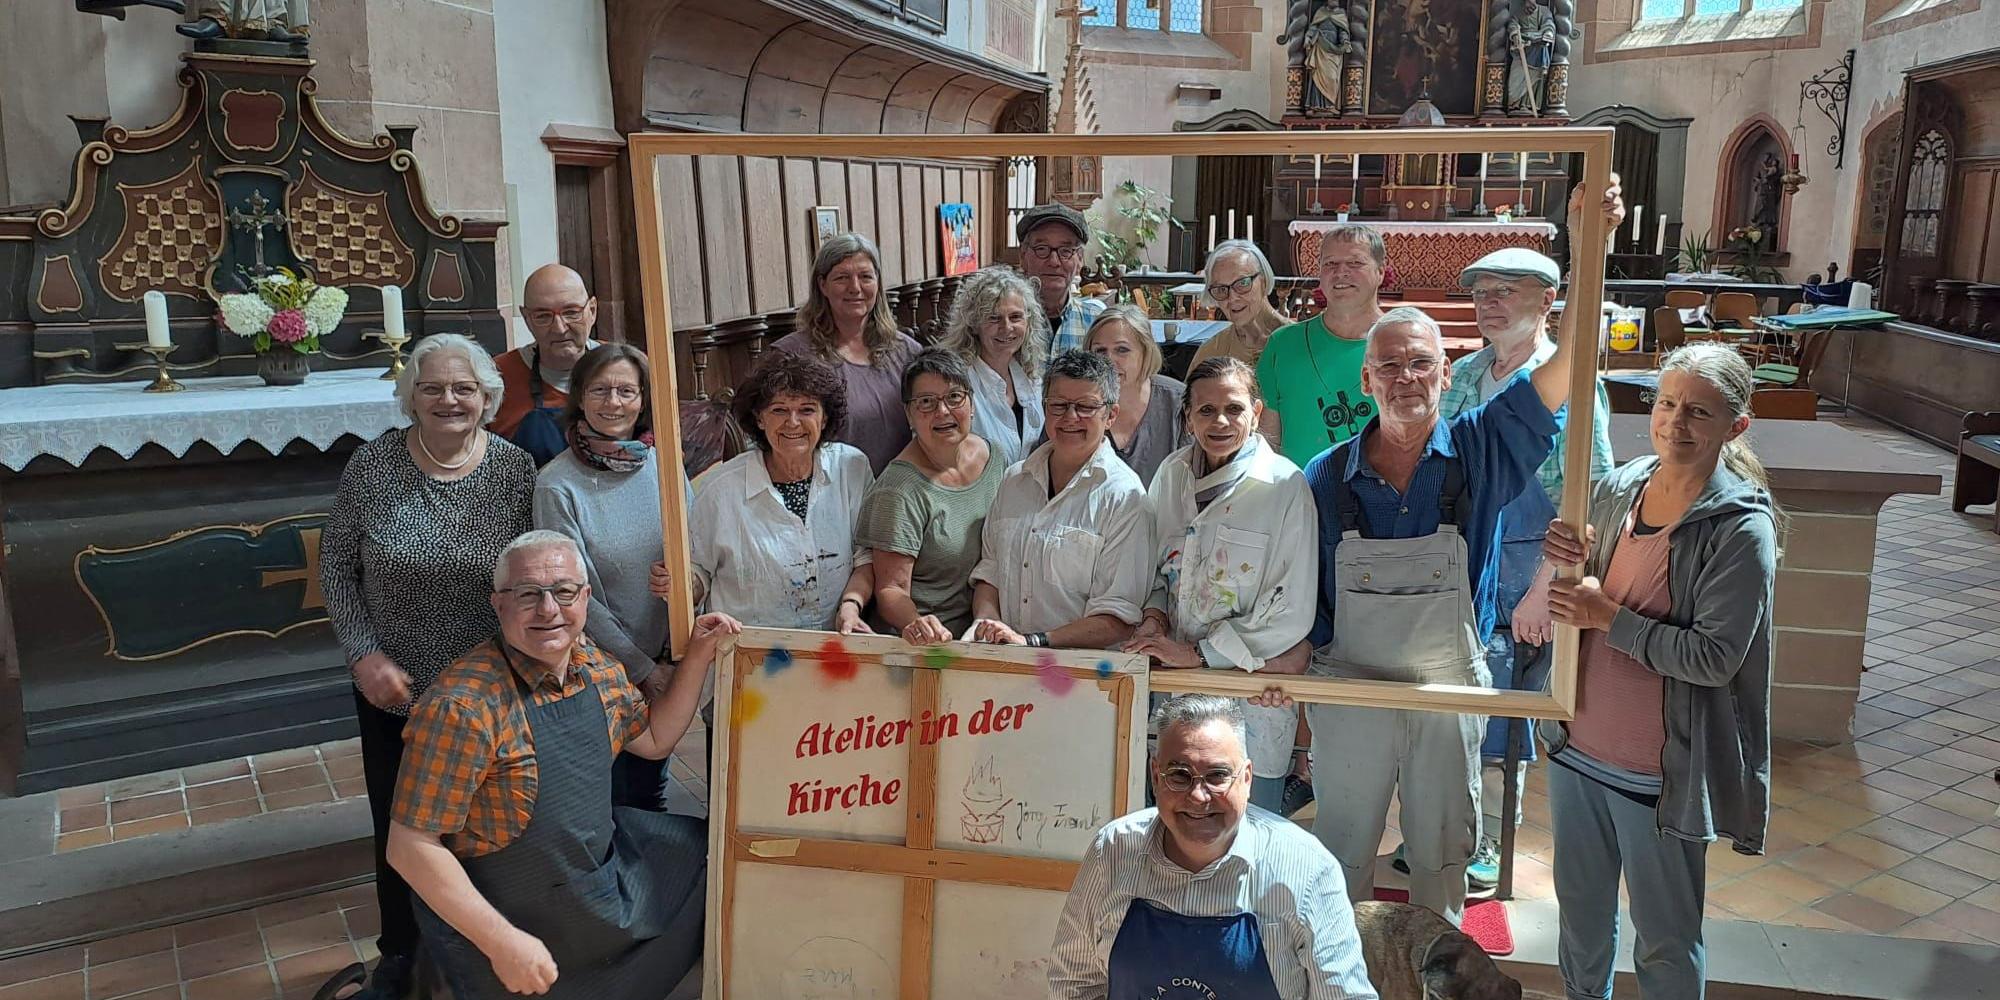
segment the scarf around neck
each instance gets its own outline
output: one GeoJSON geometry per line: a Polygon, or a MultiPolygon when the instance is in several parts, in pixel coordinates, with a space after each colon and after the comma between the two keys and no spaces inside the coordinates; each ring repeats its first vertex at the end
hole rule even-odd
{"type": "Polygon", "coordinates": [[[1194,445],[1190,459],[1190,466],[1196,478],[1193,485],[1197,511],[1204,510],[1212,502],[1230,492],[1248,474],[1250,462],[1261,446],[1261,437],[1253,431],[1228,463],[1217,468],[1209,468],[1210,458],[1198,444],[1194,445]]]}
{"type": "Polygon", "coordinates": [[[618,472],[636,472],[644,467],[654,445],[654,437],[651,431],[642,434],[635,440],[616,439],[599,433],[592,428],[587,418],[577,420],[569,436],[572,448],[584,464],[599,470],[618,472]]]}

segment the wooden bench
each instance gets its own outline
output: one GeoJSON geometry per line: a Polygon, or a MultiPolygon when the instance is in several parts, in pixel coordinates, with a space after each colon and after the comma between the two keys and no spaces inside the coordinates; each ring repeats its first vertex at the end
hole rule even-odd
{"type": "Polygon", "coordinates": [[[2000,411],[1974,411],[1966,414],[1961,431],[1952,497],[1952,510],[1963,513],[1970,505],[1996,503],[1994,530],[2000,534],[2000,478],[2000,411]]]}

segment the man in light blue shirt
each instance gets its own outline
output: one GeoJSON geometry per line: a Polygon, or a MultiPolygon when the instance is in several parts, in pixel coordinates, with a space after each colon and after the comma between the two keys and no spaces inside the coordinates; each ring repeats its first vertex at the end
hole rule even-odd
{"type": "Polygon", "coordinates": [[[1185,695],[1165,701],[1152,717],[1158,738],[1152,782],[1159,805],[1113,821],[1100,830],[1084,859],[1059,921],[1049,972],[1051,1000],[1186,996],[1225,997],[1238,1000],[1375,1000],[1340,865],[1312,836],[1282,817],[1248,804],[1252,772],[1245,741],[1246,722],[1241,700],[1212,695],[1185,695]]]}
{"type": "Polygon", "coordinates": [[[1106,306],[1102,301],[1072,294],[1092,241],[1088,225],[1081,212],[1060,203],[1050,203],[1029,208],[1016,223],[1016,235],[1022,249],[1020,271],[1037,285],[1038,297],[1050,330],[1051,342],[1047,357],[1053,357],[1067,350],[1084,348],[1089,327],[1106,306]]]}

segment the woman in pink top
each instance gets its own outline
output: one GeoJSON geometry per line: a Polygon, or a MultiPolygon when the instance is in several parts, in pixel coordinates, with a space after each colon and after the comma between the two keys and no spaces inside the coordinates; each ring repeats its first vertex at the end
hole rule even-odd
{"type": "Polygon", "coordinates": [[[1749,366],[1728,346],[1706,343],[1683,347],[1666,357],[1649,429],[1655,455],[1633,461],[1607,475],[1595,488],[1586,546],[1558,520],[1550,528],[1544,551],[1551,563],[1584,566],[1585,579],[1553,584],[1550,606],[1555,619],[1582,629],[1577,718],[1552,732],[1549,774],[1557,896],[1560,908],[1559,963],[1570,1000],[1609,998],[1616,950],[1619,881],[1626,881],[1635,933],[1634,964],[1642,997],[1699,1000],[1704,992],[1705,962],[1701,933],[1707,843],[1725,835],[1740,853],[1761,854],[1768,808],[1771,603],[1780,515],[1771,499],[1764,470],[1745,440],[1753,381],[1749,366]]]}

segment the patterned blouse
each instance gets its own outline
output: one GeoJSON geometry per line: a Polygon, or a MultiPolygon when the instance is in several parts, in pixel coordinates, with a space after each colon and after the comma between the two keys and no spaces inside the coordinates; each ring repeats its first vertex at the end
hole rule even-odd
{"type": "MultiPolygon", "coordinates": [[[[387,432],[357,449],[350,458],[321,538],[321,582],[330,618],[350,664],[372,652],[382,652],[411,676],[413,699],[420,696],[445,667],[497,632],[497,619],[489,601],[493,569],[504,546],[529,529],[536,466],[527,452],[489,433],[485,457],[471,473],[452,482],[433,479],[419,468],[406,449],[407,428],[387,432]]],[[[408,705],[391,710],[407,716],[408,705]]]]}
{"type": "Polygon", "coordinates": [[[560,683],[553,672],[503,648],[498,638],[480,644],[447,670],[411,714],[393,807],[393,819],[413,829],[440,835],[447,847],[460,857],[474,857],[500,850],[522,833],[533,815],[538,787],[536,754],[525,708],[575,697],[602,698],[613,757],[649,725],[646,706],[619,663],[585,641],[572,648],[569,667],[560,683]]]}

